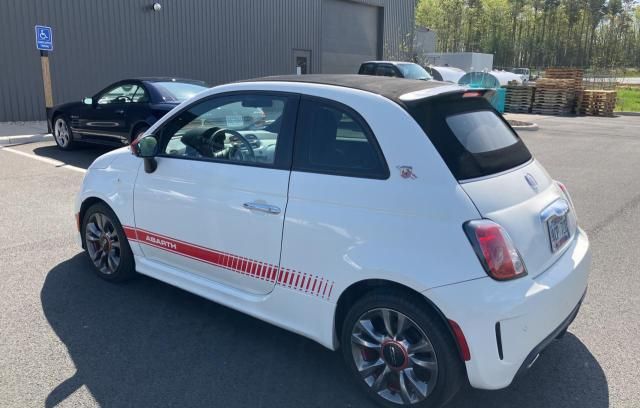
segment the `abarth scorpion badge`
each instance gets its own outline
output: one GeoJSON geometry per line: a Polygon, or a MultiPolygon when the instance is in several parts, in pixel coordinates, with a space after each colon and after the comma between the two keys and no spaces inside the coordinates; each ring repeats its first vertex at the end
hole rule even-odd
{"type": "Polygon", "coordinates": [[[416,179],[417,177],[413,172],[413,170],[411,166],[397,166],[397,167],[400,171],[400,176],[405,179],[416,179]]]}

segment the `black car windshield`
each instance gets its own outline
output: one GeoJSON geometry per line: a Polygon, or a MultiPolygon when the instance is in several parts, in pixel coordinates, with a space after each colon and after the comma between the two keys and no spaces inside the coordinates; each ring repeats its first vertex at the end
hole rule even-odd
{"type": "Polygon", "coordinates": [[[429,80],[433,78],[425,69],[418,65],[413,63],[406,63],[404,64],[395,64],[399,69],[403,75],[404,78],[412,79],[425,80],[429,80]]]}
{"type": "Polygon", "coordinates": [[[191,83],[179,82],[154,82],[153,85],[158,91],[165,102],[181,102],[189,98],[206,89],[208,89],[205,86],[191,83]]]}

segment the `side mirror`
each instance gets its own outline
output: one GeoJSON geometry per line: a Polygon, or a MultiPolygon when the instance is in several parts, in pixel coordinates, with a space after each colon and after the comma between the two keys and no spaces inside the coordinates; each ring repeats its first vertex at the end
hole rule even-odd
{"type": "Polygon", "coordinates": [[[83,97],[83,103],[87,105],[93,105],[93,98],[89,97],[85,97],[84,99],[83,97]]]}
{"type": "Polygon", "coordinates": [[[157,155],[158,143],[156,137],[152,135],[148,135],[140,139],[135,145],[136,151],[136,155],[143,158],[155,157],[157,155]]]}
{"type": "Polygon", "coordinates": [[[134,143],[132,146],[133,153],[137,156],[144,159],[144,168],[147,173],[151,173],[155,171],[157,167],[157,162],[155,157],[158,153],[158,141],[154,135],[147,135],[134,143]]]}

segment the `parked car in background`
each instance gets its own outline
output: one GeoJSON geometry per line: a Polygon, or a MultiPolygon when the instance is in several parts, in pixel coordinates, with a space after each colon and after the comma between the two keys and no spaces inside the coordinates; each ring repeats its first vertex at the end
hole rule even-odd
{"type": "Polygon", "coordinates": [[[96,274],[107,281],[123,281],[140,272],[310,338],[333,350],[341,348],[346,366],[359,387],[382,406],[442,407],[466,382],[479,389],[503,389],[532,365],[549,342],[563,335],[577,313],[587,287],[590,258],[588,237],[580,227],[566,186],[552,179],[501,115],[485,99],[489,91],[436,82],[346,75],[304,75],[266,78],[224,85],[207,90],[161,119],[130,147],[118,149],[100,157],[88,168],[75,207],[79,239],[96,274]],[[264,122],[241,124],[237,109],[266,112],[264,122]]]}
{"type": "Polygon", "coordinates": [[[421,80],[430,80],[434,78],[422,67],[420,65],[410,62],[386,61],[368,61],[361,64],[358,74],[363,75],[369,75],[393,77],[421,80]]]}
{"type": "Polygon", "coordinates": [[[157,78],[139,78],[122,80],[108,86],[93,96],[85,98],[81,101],[58,105],[51,110],[48,116],[48,128],[53,133],[55,142],[61,149],[68,150],[73,148],[76,142],[83,142],[117,146],[129,144],[158,120],[177,105],[207,88],[205,82],[196,80],[159,77],[157,78]]]}
{"type": "Polygon", "coordinates": [[[447,66],[428,66],[424,68],[430,73],[435,80],[440,81],[449,82],[457,84],[460,79],[465,73],[465,71],[459,68],[447,66]]]}
{"type": "Polygon", "coordinates": [[[529,68],[513,68],[508,70],[510,72],[517,74],[521,77],[523,82],[526,82],[532,79],[531,74],[529,68]]]}

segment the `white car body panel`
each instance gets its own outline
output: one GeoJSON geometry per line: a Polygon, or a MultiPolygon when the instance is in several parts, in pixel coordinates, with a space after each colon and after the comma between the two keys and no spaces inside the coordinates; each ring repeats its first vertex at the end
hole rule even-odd
{"type": "MultiPolygon", "coordinates": [[[[536,276],[544,271],[562,255],[562,248],[552,254],[548,234],[540,213],[548,206],[556,201],[564,198],[561,190],[537,161],[533,160],[527,164],[497,177],[491,177],[480,180],[461,183],[462,187],[469,195],[483,217],[493,220],[505,228],[513,240],[524,260],[528,273],[536,276]],[[528,174],[538,183],[535,189],[523,181],[528,174]]],[[[570,233],[572,237],[577,232],[577,220],[572,208],[568,216],[570,233]]]]}
{"type": "Polygon", "coordinates": [[[159,157],[157,170],[150,174],[140,170],[135,191],[135,224],[129,225],[137,230],[137,238],[142,244],[142,252],[149,260],[166,264],[188,273],[193,273],[250,293],[261,294],[269,293],[273,288],[280,255],[280,248],[290,171],[247,166],[159,157]],[[258,202],[276,206],[281,210],[280,214],[268,214],[243,208],[244,203],[258,202]],[[185,250],[190,256],[184,256],[185,250]]]}
{"type": "MultiPolygon", "coordinates": [[[[491,389],[507,386],[530,351],[562,322],[579,301],[586,288],[589,259],[587,236],[577,230],[569,244],[554,256],[541,252],[549,246],[527,236],[531,223],[519,223],[522,207],[531,217],[548,202],[562,195],[541,166],[534,161],[511,172],[459,184],[415,120],[397,104],[381,96],[363,91],[321,84],[265,81],[231,84],[212,88],[179,105],[146,132],[152,135],[178,111],[200,99],[220,93],[244,90],[269,90],[316,96],[340,102],[357,111],[371,128],[383,152],[390,171],[387,181],[159,157],[157,171],[145,174],[141,160],[123,148],[97,159],[87,173],[75,208],[79,212],[83,201],[93,197],[107,202],[127,229],[138,271],[312,339],[329,348],[337,348],[334,319],[339,296],[352,285],[367,279],[388,280],[424,294],[447,318],[456,321],[465,333],[473,358],[465,363],[472,386],[491,389]],[[535,274],[508,282],[497,282],[487,276],[462,229],[463,222],[483,216],[503,223],[535,274]],[[175,247],[182,246],[218,258],[225,252],[258,263],[220,267],[220,261],[206,263],[176,254],[175,247]],[[255,200],[280,207],[280,214],[253,213],[242,205],[255,200]],[[494,324],[503,320],[504,360],[497,359],[494,324]],[[538,178],[540,193],[531,192],[521,176],[528,172],[538,178]],[[401,166],[410,166],[413,177],[402,177],[401,166]]],[[[432,91],[407,95],[405,101],[460,89],[456,86],[445,86],[432,91]]]]}
{"type": "Polygon", "coordinates": [[[588,240],[585,233],[580,229],[559,260],[535,279],[530,276],[506,282],[497,282],[490,277],[425,291],[424,295],[434,302],[448,318],[457,322],[463,329],[469,344],[471,359],[465,363],[470,383],[474,388],[489,389],[500,389],[509,385],[529,353],[569,316],[584,294],[586,289],[591,259],[588,240]],[[495,328],[497,322],[501,323],[504,360],[499,360],[495,328]]]}
{"type": "MultiPolygon", "coordinates": [[[[133,225],[134,221],[133,204],[133,194],[139,166],[143,165],[139,158],[131,155],[128,146],[112,151],[99,157],[89,168],[83,180],[82,188],[76,198],[76,215],[80,212],[81,205],[88,199],[97,198],[107,203],[117,215],[122,225],[133,225]]],[[[131,247],[135,254],[140,253],[137,245],[132,243],[131,247]]]]}

